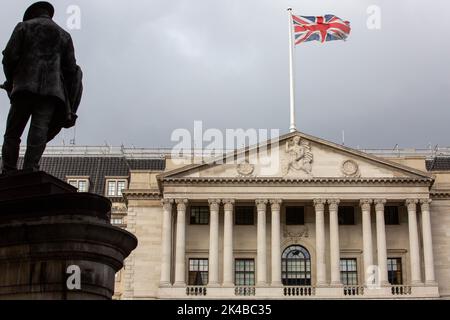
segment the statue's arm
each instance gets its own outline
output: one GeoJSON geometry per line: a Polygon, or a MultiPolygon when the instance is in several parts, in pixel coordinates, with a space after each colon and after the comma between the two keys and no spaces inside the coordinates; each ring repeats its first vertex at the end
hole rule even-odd
{"type": "Polygon", "coordinates": [[[9,92],[12,88],[13,74],[20,60],[22,53],[23,39],[24,35],[23,24],[19,23],[14,30],[12,35],[3,53],[3,60],[2,60],[4,71],[6,78],[5,89],[9,92]]]}

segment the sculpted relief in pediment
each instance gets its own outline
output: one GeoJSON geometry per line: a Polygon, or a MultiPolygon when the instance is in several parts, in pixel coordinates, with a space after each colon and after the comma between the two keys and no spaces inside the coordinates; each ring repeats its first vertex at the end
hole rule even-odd
{"type": "Polygon", "coordinates": [[[303,172],[307,174],[308,176],[312,176],[312,167],[314,158],[309,141],[303,139],[299,136],[296,136],[290,140],[286,142],[285,154],[282,158],[282,168],[281,166],[283,176],[295,175],[296,173],[303,172]]]}

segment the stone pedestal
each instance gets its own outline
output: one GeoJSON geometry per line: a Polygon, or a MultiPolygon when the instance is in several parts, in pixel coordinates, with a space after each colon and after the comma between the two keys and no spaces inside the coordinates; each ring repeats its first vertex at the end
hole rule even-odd
{"type": "Polygon", "coordinates": [[[114,293],[115,275],[123,266],[124,259],[137,247],[137,239],[131,234],[110,224],[111,203],[108,199],[94,194],[77,193],[75,188],[53,177],[41,172],[4,177],[0,177],[0,299],[55,300],[110,300],[114,293]]]}

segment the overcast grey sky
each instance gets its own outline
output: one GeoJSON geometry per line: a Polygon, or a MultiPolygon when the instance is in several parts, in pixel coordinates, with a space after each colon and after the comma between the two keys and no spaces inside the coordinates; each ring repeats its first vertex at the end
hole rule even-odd
{"type": "MultiPolygon", "coordinates": [[[[70,30],[73,37],[78,61],[85,73],[85,92],[80,109],[76,135],[78,145],[121,145],[141,147],[171,147],[170,136],[174,129],[181,128],[193,130],[194,120],[203,120],[205,128],[279,128],[283,134],[289,130],[288,40],[286,7],[293,7],[295,14],[304,15],[334,14],[351,22],[353,30],[347,42],[337,41],[325,44],[309,43],[297,47],[295,52],[297,85],[297,120],[300,131],[339,143],[344,129],[347,145],[367,148],[384,147],[427,147],[431,145],[449,146],[450,92],[450,42],[447,35],[450,30],[449,0],[301,0],[59,0],[54,2],[57,12],[55,19],[61,26],[66,27],[68,5],[78,5],[81,9],[81,30],[70,30]],[[381,9],[381,30],[369,30],[366,25],[368,5],[378,5],[381,9]]],[[[4,48],[16,23],[20,20],[26,7],[34,1],[24,0],[3,0],[0,15],[0,48],[4,48]]],[[[3,135],[9,105],[5,94],[0,92],[0,130],[3,135]]],[[[53,143],[69,142],[74,130],[70,130],[59,136],[53,143]]]]}

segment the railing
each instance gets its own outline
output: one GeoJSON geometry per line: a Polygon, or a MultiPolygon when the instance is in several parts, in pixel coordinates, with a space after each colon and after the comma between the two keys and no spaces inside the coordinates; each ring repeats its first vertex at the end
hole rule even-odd
{"type": "MultiPolygon", "coordinates": [[[[107,156],[123,156],[127,158],[162,158],[166,156],[172,155],[172,148],[146,148],[116,147],[107,145],[101,146],[60,145],[53,144],[47,147],[44,155],[47,156],[107,156]]],[[[397,147],[393,149],[372,149],[356,148],[357,150],[382,157],[420,156],[430,159],[440,155],[445,156],[450,156],[450,147],[431,146],[427,149],[399,148],[397,147]]],[[[194,156],[207,157],[211,155],[210,150],[198,149],[188,150],[183,150],[190,156],[194,156]]],[[[232,153],[235,149],[225,149],[223,150],[216,150],[216,155],[232,153]]],[[[25,146],[21,146],[20,151],[21,156],[25,153],[25,146]]]]}
{"type": "Polygon", "coordinates": [[[288,286],[283,288],[283,292],[284,296],[314,296],[315,294],[315,288],[311,286],[288,286]]]}
{"type": "Polygon", "coordinates": [[[191,296],[206,296],[207,294],[207,288],[203,286],[190,286],[186,288],[186,295],[191,296]]]}
{"type": "Polygon", "coordinates": [[[344,296],[360,296],[364,295],[364,287],[362,286],[344,286],[344,296]]]}
{"type": "Polygon", "coordinates": [[[412,293],[411,286],[403,285],[394,285],[391,287],[392,295],[411,295],[412,293]]]}
{"type": "Polygon", "coordinates": [[[256,292],[256,288],[252,286],[242,286],[238,287],[235,287],[235,295],[238,296],[255,296],[256,292]]]}

